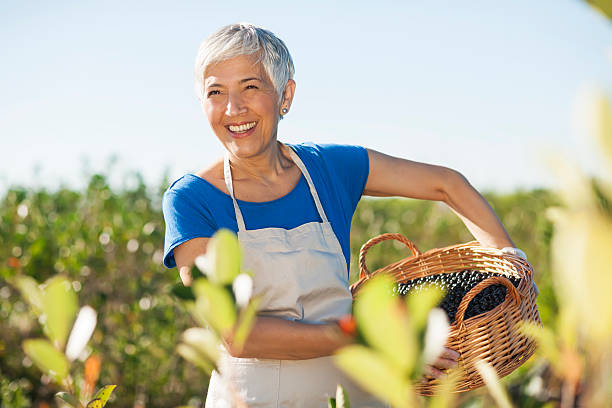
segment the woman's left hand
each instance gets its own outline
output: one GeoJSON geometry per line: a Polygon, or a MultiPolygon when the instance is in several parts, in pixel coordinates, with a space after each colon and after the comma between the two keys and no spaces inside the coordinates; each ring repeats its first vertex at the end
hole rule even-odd
{"type": "Polygon", "coordinates": [[[424,374],[436,378],[442,378],[445,374],[442,370],[450,369],[457,366],[457,361],[459,357],[459,353],[449,348],[445,347],[443,351],[436,361],[432,365],[428,365],[425,367],[424,374]]]}

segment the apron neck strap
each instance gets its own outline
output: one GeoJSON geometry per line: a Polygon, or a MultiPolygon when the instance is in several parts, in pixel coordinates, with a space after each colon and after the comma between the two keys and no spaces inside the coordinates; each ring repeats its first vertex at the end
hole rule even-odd
{"type": "Polygon", "coordinates": [[[232,199],[236,218],[239,231],[246,231],[244,220],[236,200],[234,194],[230,165],[229,160],[229,154],[227,151],[224,157],[224,176],[226,187],[229,192],[232,199]]]}
{"type": "MultiPolygon", "coordinates": [[[[307,169],[295,151],[290,147],[287,148],[288,152],[291,158],[304,176],[307,182],[321,220],[325,223],[329,223],[313,182],[307,169]]],[[[243,216],[236,200],[233,187],[230,163],[229,160],[229,154],[227,151],[224,157],[224,177],[226,186],[232,199],[239,231],[245,231],[246,229],[243,216]]]]}
{"type": "Polygon", "coordinates": [[[314,201],[321,220],[325,223],[329,222],[327,218],[324,210],[315,187],[310,175],[307,169],[300,158],[294,150],[290,147],[288,147],[289,154],[294,162],[298,167],[306,179],[312,196],[314,201]]]}

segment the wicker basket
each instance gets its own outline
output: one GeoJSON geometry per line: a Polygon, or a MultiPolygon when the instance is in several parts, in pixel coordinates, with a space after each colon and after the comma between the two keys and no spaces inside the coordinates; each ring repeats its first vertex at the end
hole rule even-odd
{"type": "MultiPolygon", "coordinates": [[[[399,284],[418,278],[440,274],[471,270],[493,274],[472,288],[463,298],[458,308],[446,346],[460,353],[458,367],[461,371],[455,391],[460,392],[468,391],[485,385],[475,366],[475,362],[480,359],[488,362],[495,368],[500,378],[509,374],[525,362],[535,351],[535,342],[517,332],[514,325],[524,320],[541,324],[536,304],[537,289],[533,284],[533,269],[528,262],[519,257],[502,253],[499,249],[481,247],[477,242],[473,242],[436,249],[421,253],[415,245],[401,234],[383,234],[369,240],[360,250],[360,279],[350,287],[354,297],[358,296],[359,290],[368,279],[380,273],[390,273],[399,284]],[[400,241],[410,249],[414,255],[370,273],[366,266],[366,254],[371,247],[382,241],[391,239],[400,241]],[[505,300],[491,311],[467,319],[463,318],[470,301],[481,291],[492,284],[503,284],[507,289],[505,300]],[[503,276],[520,278],[517,288],[503,276]]],[[[439,382],[437,379],[426,378],[416,388],[423,395],[433,395],[439,382]]]]}

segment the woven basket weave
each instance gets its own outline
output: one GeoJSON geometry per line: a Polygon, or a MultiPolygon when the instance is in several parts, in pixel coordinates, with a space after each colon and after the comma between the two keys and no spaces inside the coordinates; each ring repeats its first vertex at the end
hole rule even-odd
{"type": "MultiPolygon", "coordinates": [[[[509,374],[525,362],[535,351],[536,346],[533,340],[524,336],[517,331],[515,325],[521,321],[528,321],[541,325],[536,303],[537,290],[533,282],[533,269],[528,262],[517,256],[502,253],[499,249],[482,247],[477,242],[473,242],[436,249],[421,253],[415,245],[401,234],[383,234],[369,240],[360,250],[360,279],[350,287],[354,297],[358,296],[360,289],[367,280],[380,273],[391,274],[398,283],[404,283],[413,279],[434,275],[471,270],[492,274],[471,289],[463,298],[458,308],[454,322],[450,328],[450,333],[446,346],[460,353],[457,370],[462,370],[454,392],[465,392],[485,385],[475,366],[475,362],[480,359],[492,364],[500,378],[509,374]],[[414,255],[394,263],[370,273],[366,266],[366,254],[371,247],[384,240],[398,240],[407,246],[414,255]],[[505,300],[492,310],[465,320],[464,315],[471,300],[483,289],[493,284],[503,284],[507,289],[505,300]],[[520,282],[516,288],[506,277],[520,278],[520,282]]],[[[417,391],[423,395],[433,395],[440,380],[427,378],[417,385],[417,391]]]]}

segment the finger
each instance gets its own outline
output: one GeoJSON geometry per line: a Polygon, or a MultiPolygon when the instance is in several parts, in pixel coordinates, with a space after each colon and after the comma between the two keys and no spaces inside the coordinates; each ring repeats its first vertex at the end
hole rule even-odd
{"type": "Polygon", "coordinates": [[[457,362],[458,361],[449,359],[443,358],[439,358],[434,362],[433,366],[439,369],[449,369],[454,367],[457,366],[457,362]]]}
{"type": "Polygon", "coordinates": [[[460,357],[460,354],[454,350],[453,350],[449,348],[445,347],[439,357],[442,358],[444,358],[457,361],[456,360],[460,357]]]}
{"type": "Polygon", "coordinates": [[[442,371],[435,367],[431,366],[427,365],[429,366],[425,366],[425,371],[424,369],[425,374],[434,378],[440,378],[445,375],[442,371]]]}

